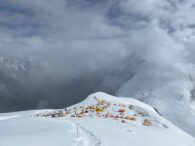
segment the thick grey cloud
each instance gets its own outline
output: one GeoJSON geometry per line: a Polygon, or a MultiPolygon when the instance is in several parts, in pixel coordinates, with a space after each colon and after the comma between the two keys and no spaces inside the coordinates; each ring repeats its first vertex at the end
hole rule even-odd
{"type": "MultiPolygon", "coordinates": [[[[5,67],[0,68],[11,78],[9,83],[2,81],[2,85],[9,84],[6,91],[12,93],[10,96],[2,92],[2,99],[5,94],[10,104],[16,100],[21,104],[16,104],[16,109],[29,108],[37,106],[62,107],[73,103],[84,98],[88,94],[104,87],[105,91],[113,92],[117,85],[110,85],[105,83],[106,76],[109,76],[113,82],[122,82],[114,75],[109,75],[119,69],[119,73],[123,66],[120,67],[120,61],[124,60],[128,55],[127,45],[123,43],[123,39],[127,37],[127,33],[121,28],[112,24],[106,14],[109,8],[110,2],[104,5],[101,1],[97,3],[88,1],[57,1],[53,2],[45,0],[41,2],[37,0],[30,2],[21,0],[17,1],[1,1],[0,16],[1,14],[0,24],[1,38],[0,51],[2,56],[6,56],[9,58],[16,57],[21,58],[25,57],[32,61],[32,68],[23,76],[14,73],[5,67]],[[21,88],[12,91],[12,84],[16,82],[22,82],[21,88]],[[17,96],[23,96],[25,99],[23,104],[21,99],[17,96]],[[25,93],[21,94],[20,90],[24,90],[25,93]],[[32,100],[34,102],[27,102],[32,100]],[[25,88],[27,85],[28,89],[25,88]]],[[[9,104],[9,106],[5,106],[6,110],[14,110],[14,106],[9,104]]],[[[13,61],[5,61],[2,63],[12,64],[16,63],[13,61]]]]}

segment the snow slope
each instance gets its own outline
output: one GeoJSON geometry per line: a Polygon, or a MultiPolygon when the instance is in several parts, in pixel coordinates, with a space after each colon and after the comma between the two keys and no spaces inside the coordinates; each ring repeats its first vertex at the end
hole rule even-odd
{"type": "Polygon", "coordinates": [[[41,110],[21,112],[0,114],[0,146],[67,146],[130,146],[128,145],[137,146],[186,146],[195,146],[195,139],[166,120],[162,117],[151,107],[134,99],[126,98],[119,98],[103,93],[96,93],[91,95],[84,101],[75,105],[66,108],[61,110],[41,110]]]}
{"type": "MultiPolygon", "coordinates": [[[[195,114],[194,93],[195,88],[192,77],[186,73],[181,73],[178,71],[172,69],[164,70],[158,67],[144,65],[139,68],[133,77],[125,82],[119,89],[115,95],[122,96],[131,97],[142,101],[152,106],[157,108],[162,114],[165,118],[172,122],[176,125],[192,135],[195,136],[195,114]]],[[[181,71],[185,72],[185,68],[181,71]]]]}

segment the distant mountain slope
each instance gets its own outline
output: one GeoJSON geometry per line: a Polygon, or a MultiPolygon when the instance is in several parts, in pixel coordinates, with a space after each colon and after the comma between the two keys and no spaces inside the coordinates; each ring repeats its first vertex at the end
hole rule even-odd
{"type": "Polygon", "coordinates": [[[195,120],[194,91],[195,87],[191,75],[187,73],[183,70],[178,71],[178,70],[173,68],[169,68],[157,67],[153,65],[143,65],[135,72],[134,76],[122,84],[116,94],[122,96],[130,97],[133,98],[138,99],[152,106],[157,108],[162,114],[166,118],[178,126],[192,135],[195,136],[195,128],[191,128],[195,126],[195,120]]]}

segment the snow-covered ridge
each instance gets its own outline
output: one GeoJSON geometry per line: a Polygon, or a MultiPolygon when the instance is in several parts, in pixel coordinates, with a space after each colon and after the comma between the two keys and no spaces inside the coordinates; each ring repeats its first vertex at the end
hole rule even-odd
{"type": "Polygon", "coordinates": [[[0,146],[14,146],[18,145],[23,146],[51,146],[55,145],[60,146],[73,146],[77,145],[82,146],[127,146],[131,145],[136,146],[166,146],[195,146],[195,139],[169,122],[158,114],[154,108],[134,99],[117,97],[112,96],[104,93],[99,92],[91,95],[82,102],[64,109],[54,110],[48,110],[20,112],[3,114],[0,114],[0,146]]]}
{"type": "Polygon", "coordinates": [[[151,107],[145,104],[134,99],[126,98],[117,98],[113,96],[103,93],[99,92],[91,95],[86,99],[82,102],[80,103],[64,109],[62,110],[40,113],[36,115],[45,117],[50,116],[54,118],[57,117],[62,117],[83,118],[89,117],[94,118],[101,118],[119,121],[122,123],[125,123],[132,122],[136,124],[140,123],[139,124],[147,126],[151,126],[162,127],[167,128],[167,126],[160,121],[161,118],[157,112],[151,107]]]}
{"type": "Polygon", "coordinates": [[[25,71],[30,67],[31,67],[32,63],[32,61],[24,57],[14,57],[4,56],[0,56],[0,65],[8,69],[14,70],[16,71],[20,70],[25,71]]]}

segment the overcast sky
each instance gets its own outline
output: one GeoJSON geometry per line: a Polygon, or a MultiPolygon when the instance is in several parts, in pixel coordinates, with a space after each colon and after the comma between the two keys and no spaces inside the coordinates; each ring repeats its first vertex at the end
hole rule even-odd
{"type": "Polygon", "coordinates": [[[195,19],[193,19],[195,15],[195,4],[194,0],[103,0],[15,0],[0,0],[0,54],[4,56],[12,56],[27,57],[45,65],[43,76],[46,74],[57,81],[61,81],[66,85],[71,84],[71,92],[68,96],[72,95],[76,96],[82,93],[80,86],[85,86],[83,95],[88,94],[92,91],[101,90],[105,89],[113,93],[120,88],[121,84],[132,75],[140,64],[145,63],[154,69],[161,68],[162,73],[166,70],[173,70],[179,74],[189,75],[193,75],[195,59],[194,60],[195,50],[195,19]],[[72,93],[79,90],[78,94],[72,93]],[[73,83],[76,79],[78,81],[73,83]]]}
{"type": "MultiPolygon", "coordinates": [[[[51,63],[62,65],[63,64],[66,69],[70,70],[70,74],[78,69],[85,67],[93,69],[109,65],[122,59],[135,52],[146,60],[153,62],[158,62],[162,64],[177,59],[177,61],[188,55],[188,51],[192,49],[194,38],[194,30],[195,24],[193,19],[194,13],[194,2],[189,0],[145,0],[141,2],[133,0],[123,0],[119,1],[115,0],[100,1],[90,0],[57,0],[53,1],[45,0],[35,0],[31,1],[21,0],[0,0],[0,29],[1,33],[0,40],[0,52],[17,55],[25,55],[35,57],[51,63]]],[[[62,67],[56,67],[57,70],[62,67]]]]}

